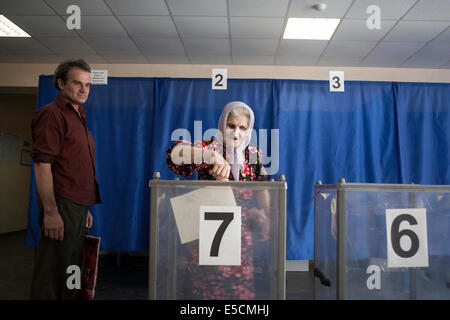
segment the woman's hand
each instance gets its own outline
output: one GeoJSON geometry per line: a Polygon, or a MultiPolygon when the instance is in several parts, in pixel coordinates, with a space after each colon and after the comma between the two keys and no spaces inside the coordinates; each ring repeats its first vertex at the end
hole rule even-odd
{"type": "Polygon", "coordinates": [[[230,174],[231,168],[228,162],[220,155],[216,152],[215,151],[211,151],[211,152],[208,159],[210,164],[213,164],[213,168],[209,170],[209,172],[216,180],[221,181],[226,180],[228,179],[230,174]]]}

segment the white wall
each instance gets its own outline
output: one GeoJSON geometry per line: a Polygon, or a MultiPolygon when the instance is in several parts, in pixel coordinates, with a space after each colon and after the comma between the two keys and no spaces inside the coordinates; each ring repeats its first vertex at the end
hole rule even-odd
{"type": "MultiPolygon", "coordinates": [[[[378,81],[415,82],[439,82],[450,83],[450,69],[418,69],[396,68],[364,68],[342,67],[309,67],[287,66],[260,66],[222,65],[179,65],[125,64],[91,64],[91,69],[108,69],[108,76],[135,77],[210,78],[212,68],[228,68],[228,78],[259,78],[329,80],[329,71],[345,71],[345,80],[378,81]]],[[[15,87],[37,87],[39,75],[48,75],[53,74],[57,64],[10,63],[0,63],[0,86],[15,87]]]]}
{"type": "MultiPolygon", "coordinates": [[[[0,160],[0,234],[22,230],[26,229],[28,218],[29,184],[30,180],[31,167],[12,162],[0,160]]],[[[31,120],[34,113],[36,101],[36,95],[30,94],[0,94],[0,130],[20,136],[22,140],[31,143],[31,120]]],[[[31,146],[24,149],[31,150],[31,146]]]]}

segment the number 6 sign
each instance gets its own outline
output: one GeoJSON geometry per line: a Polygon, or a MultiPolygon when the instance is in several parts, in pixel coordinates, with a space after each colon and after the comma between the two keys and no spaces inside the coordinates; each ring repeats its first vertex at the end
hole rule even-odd
{"type": "Polygon", "coordinates": [[[426,208],[416,208],[414,209],[386,209],[386,222],[388,265],[389,268],[402,267],[428,267],[429,263],[428,258],[427,227],[426,218],[426,208]]]}
{"type": "Polygon", "coordinates": [[[199,265],[241,265],[241,207],[235,206],[200,206],[200,213],[199,238],[199,265]]]}

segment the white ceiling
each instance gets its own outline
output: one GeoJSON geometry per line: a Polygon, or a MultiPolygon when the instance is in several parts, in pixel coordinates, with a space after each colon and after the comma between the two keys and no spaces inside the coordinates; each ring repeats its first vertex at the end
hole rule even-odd
{"type": "Polygon", "coordinates": [[[0,62],[29,62],[56,63],[68,58],[82,57],[89,63],[152,63],[274,65],[397,67],[450,69],[450,0],[188,0],[0,0],[0,12],[29,33],[33,38],[0,38],[0,62]],[[283,31],[288,17],[321,17],[342,19],[331,40],[282,40],[283,31]],[[66,27],[67,7],[75,4],[81,8],[81,30],[70,30],[66,27]],[[366,25],[367,9],[372,4],[381,8],[381,30],[369,30],[366,25]],[[328,8],[322,13],[312,9],[313,4],[326,3],[328,8]]]}

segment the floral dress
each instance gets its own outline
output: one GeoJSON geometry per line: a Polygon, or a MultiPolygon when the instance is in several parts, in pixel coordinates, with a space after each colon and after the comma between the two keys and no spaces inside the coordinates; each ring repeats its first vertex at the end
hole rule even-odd
{"type": "MultiPolygon", "coordinates": [[[[233,190],[237,205],[242,207],[241,254],[241,266],[205,266],[199,265],[199,250],[198,241],[188,243],[188,255],[185,260],[184,278],[189,280],[188,288],[183,290],[184,295],[178,298],[185,299],[200,299],[204,300],[221,299],[255,299],[254,268],[252,246],[254,233],[261,229],[263,222],[260,216],[250,215],[248,211],[249,204],[253,197],[253,190],[233,190]]],[[[244,168],[240,173],[239,181],[264,181],[268,179],[261,161],[262,157],[260,148],[250,145],[245,150],[245,157],[244,168]],[[253,158],[258,161],[248,161],[253,158]]],[[[207,163],[195,164],[175,165],[170,158],[171,151],[178,143],[192,145],[188,142],[179,140],[167,150],[166,157],[168,167],[175,173],[185,177],[191,176],[198,169],[198,180],[216,180],[208,171],[213,167],[207,163]]],[[[217,147],[217,141],[213,138],[210,140],[198,142],[192,144],[203,149],[209,149],[217,147]]],[[[231,171],[229,181],[234,180],[231,171]]],[[[226,151],[224,146],[223,156],[225,159],[226,151]]]]}

